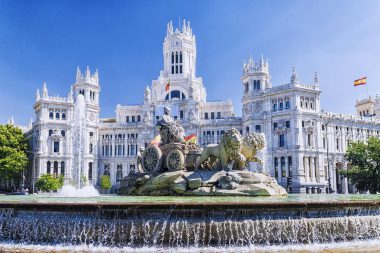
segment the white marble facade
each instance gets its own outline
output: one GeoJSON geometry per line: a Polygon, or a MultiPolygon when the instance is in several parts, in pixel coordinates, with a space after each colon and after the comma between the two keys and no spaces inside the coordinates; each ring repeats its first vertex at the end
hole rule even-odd
{"type": "Polygon", "coordinates": [[[263,57],[256,63],[251,58],[243,65],[242,88],[242,98],[243,108],[242,117],[235,117],[231,100],[214,102],[207,101],[207,94],[201,77],[196,75],[196,40],[189,23],[184,21],[182,27],[174,29],[171,21],[167,26],[167,31],[163,46],[163,69],[149,87],[145,89],[143,103],[138,105],[117,105],[115,118],[99,119],[99,80],[97,72],[91,74],[88,68],[83,75],[78,68],[76,81],[67,97],[50,97],[45,84],[41,95],[37,90],[35,106],[36,118],[30,133],[32,143],[33,162],[31,184],[41,175],[46,173],[64,174],[66,178],[71,178],[72,146],[70,127],[76,94],[84,94],[87,106],[87,136],[85,148],[85,174],[91,184],[97,184],[101,175],[110,175],[115,191],[119,186],[119,181],[136,167],[137,154],[140,148],[145,146],[156,136],[155,122],[163,115],[163,106],[171,106],[172,116],[184,126],[186,135],[197,134],[199,145],[218,143],[224,132],[234,127],[244,134],[251,131],[260,131],[265,133],[267,140],[267,163],[271,174],[285,187],[292,192],[312,193],[325,192],[329,186],[333,191],[342,192],[347,191],[347,185],[342,177],[337,173],[337,168],[345,168],[344,153],[350,141],[365,140],[370,136],[380,136],[380,121],[372,117],[355,116],[329,113],[321,111],[319,81],[316,73],[313,84],[304,84],[299,81],[294,68],[289,83],[272,87],[268,61],[264,61],[263,57]],[[331,118],[331,123],[326,126],[321,123],[321,116],[331,118]],[[327,170],[327,144],[329,148],[330,166],[327,170]]]}

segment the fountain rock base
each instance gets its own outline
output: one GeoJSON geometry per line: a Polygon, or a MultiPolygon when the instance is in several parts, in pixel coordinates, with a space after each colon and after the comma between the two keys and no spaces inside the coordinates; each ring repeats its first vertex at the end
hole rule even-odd
{"type": "Polygon", "coordinates": [[[121,185],[120,193],[124,195],[148,195],[152,196],[165,195],[207,196],[284,196],[288,194],[283,187],[279,185],[275,179],[262,173],[258,173],[247,171],[189,171],[179,170],[181,171],[166,172],[158,175],[138,174],[132,174],[122,180],[121,185]]]}

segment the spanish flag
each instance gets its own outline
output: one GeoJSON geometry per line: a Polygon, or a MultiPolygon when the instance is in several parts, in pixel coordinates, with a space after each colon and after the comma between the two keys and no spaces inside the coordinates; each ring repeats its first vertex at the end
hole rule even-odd
{"type": "Polygon", "coordinates": [[[196,144],[197,142],[197,138],[196,134],[192,134],[192,135],[187,136],[183,139],[185,139],[185,143],[188,144],[196,144]]]}
{"type": "Polygon", "coordinates": [[[367,77],[363,77],[354,81],[354,86],[365,85],[367,80],[367,77]]]}
{"type": "Polygon", "coordinates": [[[170,87],[170,78],[169,80],[165,87],[165,91],[169,91],[170,87]]]}

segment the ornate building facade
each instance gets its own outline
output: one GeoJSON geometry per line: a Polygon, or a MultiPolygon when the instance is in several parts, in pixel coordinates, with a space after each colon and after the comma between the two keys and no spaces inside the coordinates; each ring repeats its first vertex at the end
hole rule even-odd
{"type": "Polygon", "coordinates": [[[299,81],[294,68],[289,83],[272,87],[268,61],[264,61],[263,57],[256,63],[251,59],[243,65],[242,86],[242,100],[243,108],[242,117],[235,117],[231,100],[217,102],[207,101],[207,94],[201,77],[196,75],[196,41],[189,23],[184,21],[182,27],[174,29],[171,21],[167,26],[166,36],[163,43],[163,69],[149,87],[145,89],[143,103],[136,105],[117,105],[115,118],[99,119],[99,102],[100,86],[97,72],[91,74],[88,68],[84,74],[78,69],[75,83],[67,97],[50,97],[45,84],[41,95],[37,90],[35,106],[35,120],[32,127],[28,132],[32,144],[33,164],[30,177],[30,184],[34,183],[39,176],[46,173],[63,175],[68,179],[72,178],[71,169],[73,154],[73,136],[72,129],[73,113],[76,97],[80,94],[86,98],[86,127],[87,131],[83,150],[85,159],[84,164],[84,174],[91,184],[97,184],[101,175],[109,175],[115,190],[119,187],[121,179],[136,169],[137,155],[140,149],[146,147],[157,133],[155,123],[163,114],[164,105],[171,108],[173,118],[182,124],[187,135],[196,134],[200,145],[218,143],[224,132],[234,127],[244,134],[253,131],[265,132],[267,147],[266,160],[270,173],[291,192],[312,193],[325,192],[329,189],[338,192],[348,191],[348,184],[338,171],[348,165],[344,160],[344,153],[350,141],[365,140],[370,136],[380,136],[380,121],[372,117],[354,116],[323,112],[321,109],[319,80],[316,73],[313,84],[304,84],[299,81]]]}

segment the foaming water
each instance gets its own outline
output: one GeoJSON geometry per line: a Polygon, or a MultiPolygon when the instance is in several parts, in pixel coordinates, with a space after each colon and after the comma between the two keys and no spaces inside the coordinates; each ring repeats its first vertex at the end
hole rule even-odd
{"type": "Polygon", "coordinates": [[[87,185],[82,188],[76,188],[73,186],[69,185],[65,185],[60,189],[58,191],[57,196],[60,197],[95,197],[99,196],[99,192],[91,185],[87,185]]]}
{"type": "Polygon", "coordinates": [[[42,253],[53,252],[58,253],[75,252],[79,252],[83,253],[88,252],[96,252],[100,253],[107,252],[113,252],[117,253],[126,252],[147,253],[153,252],[162,253],[160,252],[175,253],[211,252],[226,253],[234,253],[238,252],[247,253],[297,252],[302,253],[308,252],[329,253],[335,253],[348,252],[352,253],[365,252],[379,252],[380,248],[380,239],[373,239],[371,240],[366,240],[346,242],[311,244],[281,245],[252,246],[240,247],[204,247],[200,248],[194,247],[163,248],[151,247],[143,247],[139,248],[131,247],[125,247],[119,248],[102,246],[86,245],[79,245],[75,246],[69,245],[56,245],[52,246],[44,245],[31,245],[7,243],[0,243],[0,251],[9,252],[20,252],[42,253]]]}

